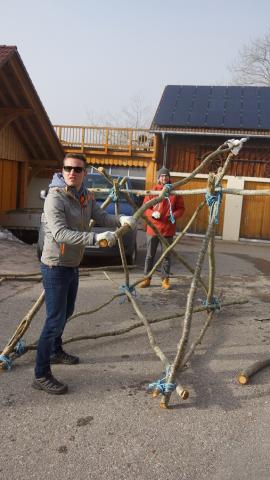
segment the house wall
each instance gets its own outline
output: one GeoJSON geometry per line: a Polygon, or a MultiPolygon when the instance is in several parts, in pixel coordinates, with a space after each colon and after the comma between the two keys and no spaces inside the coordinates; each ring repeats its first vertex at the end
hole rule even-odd
{"type": "Polygon", "coordinates": [[[0,159],[10,160],[14,160],[19,162],[23,162],[28,160],[27,150],[26,149],[20,140],[17,134],[11,124],[4,129],[0,131],[0,159]]]}
{"type": "MultiPolygon", "coordinates": [[[[247,196],[228,194],[224,194],[221,207],[218,225],[216,227],[216,234],[222,237],[222,239],[232,241],[237,241],[241,238],[245,239],[270,240],[270,224],[269,220],[270,212],[270,196],[247,196]]],[[[270,180],[262,178],[225,176],[222,184],[223,188],[227,188],[251,190],[270,190],[270,180]]],[[[186,210],[185,214],[178,224],[179,230],[182,230],[200,202],[204,199],[204,194],[194,195],[184,196],[186,210]]],[[[189,233],[198,234],[205,234],[208,222],[208,210],[205,206],[204,209],[196,221],[189,230],[189,233]]],[[[196,178],[181,188],[182,189],[207,188],[207,174],[198,174],[196,178]]],[[[182,177],[186,177],[188,173],[171,172],[172,181],[173,183],[182,177]]]]}
{"type": "MultiPolygon", "coordinates": [[[[219,223],[216,228],[216,234],[227,240],[237,240],[243,238],[270,240],[270,196],[260,196],[245,197],[233,195],[224,195],[220,213],[219,223]]],[[[158,134],[158,151],[155,174],[146,179],[147,188],[151,188],[156,182],[156,171],[164,164],[172,173],[173,181],[186,176],[195,170],[208,154],[216,150],[228,137],[209,135],[167,135],[163,138],[158,134]]],[[[238,155],[232,160],[224,180],[228,188],[245,189],[270,189],[270,139],[266,137],[250,138],[238,155]]],[[[215,171],[224,164],[225,154],[218,156],[187,185],[182,189],[190,189],[206,187],[208,171],[215,171]]],[[[185,216],[178,222],[178,228],[182,230],[204,195],[185,196],[186,210],[185,216]]],[[[201,212],[189,231],[191,233],[205,233],[207,227],[208,217],[206,206],[201,212]]]]}
{"type": "Polygon", "coordinates": [[[21,142],[12,126],[11,125],[0,131],[0,211],[5,211],[25,206],[26,200],[26,185],[27,171],[26,167],[28,159],[27,152],[24,146],[21,142]]]}
{"type": "MultiPolygon", "coordinates": [[[[215,150],[219,146],[229,138],[227,137],[216,137],[203,135],[196,137],[176,135],[172,135],[168,137],[166,161],[166,165],[171,171],[186,172],[192,172],[203,160],[207,155],[215,150]]],[[[227,173],[232,176],[263,177],[270,177],[270,139],[266,138],[253,138],[248,140],[244,147],[236,157],[232,160],[227,173]]],[[[219,155],[209,163],[202,173],[207,173],[210,171],[216,171],[219,166],[224,162],[225,155],[219,155]]],[[[163,146],[159,154],[158,165],[162,165],[164,160],[163,155],[163,146]]]]}
{"type": "Polygon", "coordinates": [[[33,177],[30,182],[28,187],[28,191],[27,208],[41,208],[43,209],[44,204],[44,200],[40,199],[40,191],[43,190],[47,190],[50,182],[50,178],[37,177],[33,177]]]}
{"type": "Polygon", "coordinates": [[[7,160],[0,160],[0,211],[5,212],[3,211],[14,209],[17,207],[18,187],[18,162],[7,160]]]}

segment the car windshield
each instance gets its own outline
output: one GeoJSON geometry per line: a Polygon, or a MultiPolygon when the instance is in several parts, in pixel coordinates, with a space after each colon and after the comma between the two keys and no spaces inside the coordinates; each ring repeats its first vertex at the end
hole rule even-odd
{"type": "MultiPolygon", "coordinates": [[[[102,188],[111,189],[112,187],[111,183],[107,180],[104,176],[96,174],[96,175],[91,174],[86,176],[84,181],[86,188],[102,188]]],[[[94,194],[96,200],[105,201],[108,195],[108,193],[104,192],[95,192],[94,194]]],[[[121,194],[120,197],[121,202],[126,202],[126,200],[123,194],[121,194]]],[[[116,178],[118,177],[114,177],[112,178],[116,178]]]]}

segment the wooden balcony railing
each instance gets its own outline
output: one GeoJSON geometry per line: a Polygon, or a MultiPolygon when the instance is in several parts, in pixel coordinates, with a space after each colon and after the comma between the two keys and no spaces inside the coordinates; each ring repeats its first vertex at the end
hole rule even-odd
{"type": "Polygon", "coordinates": [[[146,129],[115,128],[105,127],[55,125],[54,128],[59,139],[66,151],[79,151],[87,154],[138,156],[153,157],[155,153],[155,136],[146,129]]]}

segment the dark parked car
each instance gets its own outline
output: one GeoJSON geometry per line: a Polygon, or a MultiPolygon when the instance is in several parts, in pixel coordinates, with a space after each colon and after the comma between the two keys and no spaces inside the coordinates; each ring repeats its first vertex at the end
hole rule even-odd
{"type": "MultiPolygon", "coordinates": [[[[135,263],[137,255],[137,243],[136,239],[137,235],[137,229],[128,231],[123,237],[123,241],[128,265],[132,265],[135,263]]],[[[92,256],[113,257],[119,257],[120,253],[118,245],[113,247],[101,248],[94,246],[90,246],[85,248],[84,258],[88,258],[92,256]]],[[[110,183],[104,176],[97,173],[90,173],[85,178],[85,185],[89,188],[107,188],[111,189],[113,187],[110,183]]],[[[124,196],[121,196],[119,203],[119,213],[125,215],[131,216],[134,212],[133,208],[127,201],[124,196]]],[[[37,254],[39,259],[41,258],[44,239],[44,234],[42,220],[41,222],[37,247],[37,254]]],[[[108,194],[104,192],[95,193],[95,198],[98,204],[102,205],[108,194]]],[[[96,224],[93,228],[92,232],[99,233],[109,230],[113,230],[113,227],[104,227],[96,224]]],[[[106,211],[111,214],[115,214],[115,205],[113,202],[106,207],[106,211]]],[[[132,188],[129,178],[126,184],[126,188],[132,188]]],[[[113,178],[117,178],[114,175],[113,178]]],[[[44,192],[43,197],[44,199],[44,192]]]]}

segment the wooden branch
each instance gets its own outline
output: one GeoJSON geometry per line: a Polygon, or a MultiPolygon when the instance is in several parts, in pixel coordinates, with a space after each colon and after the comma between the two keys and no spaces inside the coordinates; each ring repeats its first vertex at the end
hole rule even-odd
{"type": "MultiPolygon", "coordinates": [[[[28,312],[22,320],[16,330],[14,334],[2,351],[2,355],[8,356],[14,349],[19,340],[20,340],[28,328],[32,320],[41,307],[44,302],[45,296],[45,292],[43,291],[35,303],[28,312]]],[[[0,367],[4,368],[4,362],[0,362],[0,367]]]]}
{"type": "MultiPolygon", "coordinates": [[[[186,268],[186,269],[192,273],[194,273],[194,270],[185,259],[176,252],[167,241],[160,233],[156,226],[143,214],[141,218],[146,221],[147,224],[152,228],[162,244],[167,249],[161,260],[159,258],[153,268],[153,272],[154,272],[164,257],[167,251],[172,251],[171,252],[186,268]]],[[[204,206],[205,202],[202,202],[196,209],[194,213],[185,228],[184,228],[182,233],[177,237],[173,246],[179,241],[186,232],[197,216],[202,207],[204,206]]],[[[124,193],[126,199],[131,205],[135,211],[138,210],[138,207],[127,192],[124,193]]],[[[200,276],[199,281],[205,290],[207,292],[207,288],[200,276]]],[[[140,279],[133,283],[131,287],[135,287],[139,283],[140,283],[142,279],[140,279]]],[[[144,278],[149,278],[153,274],[151,270],[144,278]]]]}
{"type": "MultiPolygon", "coordinates": [[[[100,338],[106,337],[117,336],[125,334],[130,332],[135,329],[145,326],[142,320],[138,322],[134,322],[130,325],[116,330],[106,331],[95,334],[72,337],[63,341],[63,345],[76,342],[76,341],[93,340],[100,338]]],[[[174,319],[183,317],[185,314],[185,309],[177,313],[161,317],[148,320],[149,324],[153,324],[174,319]]],[[[241,305],[249,302],[247,299],[241,299],[236,300],[224,301],[222,306],[225,307],[235,305],[241,305]]],[[[206,306],[200,306],[195,308],[194,306],[193,313],[198,313],[206,311],[209,308],[206,306]]],[[[28,351],[36,350],[37,346],[37,342],[34,342],[34,344],[27,345],[25,348],[25,353],[28,351]]],[[[69,319],[83,315],[90,314],[97,310],[81,312],[77,314],[69,319]]],[[[183,362],[183,367],[187,364],[186,356],[183,362]]],[[[113,299],[107,302],[109,304],[113,299]]],[[[124,295],[125,294],[120,294],[116,296],[124,295]]],[[[111,281],[113,279],[107,278],[111,281]]],[[[201,342],[198,340],[197,344],[201,342]]]]}
{"type": "Polygon", "coordinates": [[[124,295],[124,293],[119,293],[117,294],[116,294],[111,298],[107,301],[95,308],[91,310],[82,311],[72,315],[72,316],[69,317],[68,322],[80,316],[90,315],[97,312],[103,308],[109,305],[114,299],[119,298],[119,297],[124,295]]]}
{"type": "Polygon", "coordinates": [[[193,354],[198,344],[199,345],[200,344],[213,317],[215,312],[213,310],[208,313],[208,314],[207,318],[197,338],[191,345],[189,349],[179,366],[179,370],[180,370],[185,367],[185,366],[188,362],[193,354]]]}
{"type": "MultiPolygon", "coordinates": [[[[129,286],[129,272],[127,267],[127,263],[123,239],[122,235],[118,235],[118,245],[120,253],[122,263],[125,277],[125,285],[129,286]]],[[[119,180],[117,179],[118,180],[114,180],[114,187],[117,199],[119,199],[120,194],[119,191],[119,180]]],[[[118,200],[115,204],[115,215],[119,215],[120,214],[119,209],[119,202],[118,200]]]]}
{"type": "MultiPolygon", "coordinates": [[[[260,190],[246,190],[231,188],[227,188],[217,187],[216,192],[222,191],[225,194],[229,194],[247,196],[270,196],[270,189],[260,190]]],[[[207,193],[207,188],[199,188],[201,189],[177,190],[171,190],[170,194],[177,196],[187,196],[203,194],[207,193]]],[[[138,196],[143,196],[150,195],[155,197],[159,196],[160,191],[152,190],[145,190],[129,189],[127,190],[120,190],[122,194],[123,192],[135,194],[138,196]]],[[[96,192],[109,193],[109,189],[93,188],[88,188],[89,191],[96,192]]]]}
{"type": "MultiPolygon", "coordinates": [[[[197,287],[198,277],[200,273],[208,245],[210,242],[209,257],[210,268],[209,279],[208,303],[212,300],[214,288],[214,261],[213,256],[215,224],[215,218],[218,206],[216,201],[213,212],[209,211],[209,222],[207,230],[201,250],[199,254],[193,278],[188,296],[182,336],[178,345],[178,346],[176,355],[166,382],[173,383],[175,379],[177,370],[179,369],[182,363],[190,331],[193,309],[193,303],[197,287]]],[[[222,180],[229,165],[231,159],[233,155],[230,152],[223,167],[218,172],[216,176],[212,173],[209,174],[208,181],[208,191],[211,196],[215,193],[215,188],[222,180]]],[[[160,406],[167,409],[171,394],[170,392],[163,395],[160,406]]],[[[214,312],[210,312],[205,325],[201,333],[203,336],[213,316],[214,312]]],[[[198,343],[195,341],[190,350],[188,358],[190,357],[198,343]]]]}
{"type": "Polygon", "coordinates": [[[145,316],[141,311],[137,303],[132,295],[129,291],[125,292],[130,301],[135,312],[143,323],[146,329],[150,345],[163,364],[165,368],[169,367],[170,363],[166,356],[157,344],[153,333],[148,320],[145,316]]]}
{"type": "Polygon", "coordinates": [[[254,363],[241,372],[238,376],[237,379],[240,384],[243,385],[247,384],[250,381],[251,377],[263,369],[269,366],[270,366],[270,360],[268,357],[267,359],[261,360],[254,363]]]}

